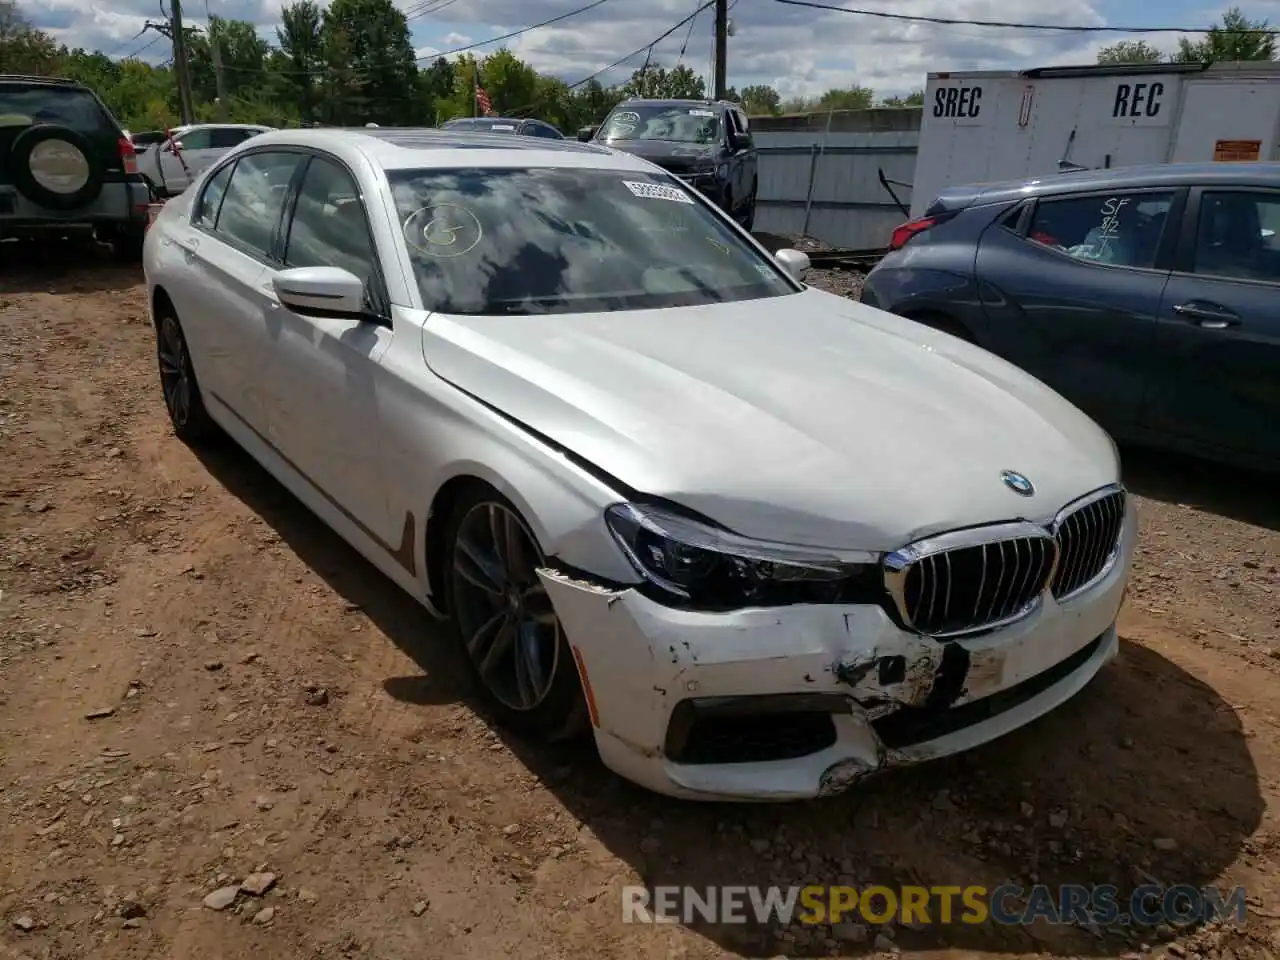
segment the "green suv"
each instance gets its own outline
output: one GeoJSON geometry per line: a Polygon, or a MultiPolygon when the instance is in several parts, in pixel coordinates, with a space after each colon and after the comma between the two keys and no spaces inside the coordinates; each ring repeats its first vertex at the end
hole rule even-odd
{"type": "Polygon", "coordinates": [[[151,193],[149,186],[138,172],[135,146],[96,94],[78,82],[62,79],[0,74],[0,239],[92,232],[98,240],[111,243],[127,260],[140,257],[151,193]]]}

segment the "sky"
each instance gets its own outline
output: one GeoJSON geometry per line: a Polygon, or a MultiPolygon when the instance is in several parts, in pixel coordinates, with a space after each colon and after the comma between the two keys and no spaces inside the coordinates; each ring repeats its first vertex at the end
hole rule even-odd
{"type": "MultiPolygon", "coordinates": [[[[855,85],[870,87],[880,96],[903,95],[923,87],[928,72],[988,69],[1022,69],[1051,65],[1092,63],[1100,46],[1137,36],[1125,33],[1067,33],[911,23],[783,5],[775,0],[730,0],[732,33],[728,47],[729,85],[770,84],[785,98],[817,95],[828,89],[855,85]]],[[[505,42],[507,47],[538,70],[574,83],[648,44],[696,9],[698,0],[606,0],[593,10],[505,42]]],[[[821,0],[846,7],[948,18],[1117,27],[1208,26],[1228,5],[1205,5],[1210,0],[1167,0],[1159,6],[1126,0],[1027,0],[1014,4],[985,0],[821,0]]],[[[32,23],[68,45],[99,49],[117,58],[131,56],[159,64],[172,56],[167,41],[152,32],[135,39],[147,19],[161,17],[160,0],[17,0],[20,9],[32,23]]],[[[408,16],[416,51],[421,58],[504,34],[585,6],[589,0],[392,0],[408,16]]],[[[707,10],[657,45],[652,59],[668,68],[682,62],[710,80],[713,27],[712,10],[707,10]]],[[[252,21],[273,44],[282,0],[185,0],[185,18],[200,25],[208,14],[252,21]]],[[[1252,0],[1240,4],[1247,16],[1280,24],[1280,0],[1252,0]]],[[[632,60],[598,77],[606,86],[624,80],[646,60],[643,49],[632,60]]],[[[1176,46],[1177,34],[1155,34],[1142,38],[1168,50],[1176,46]]],[[[479,55],[501,48],[501,43],[474,50],[479,55]]]]}

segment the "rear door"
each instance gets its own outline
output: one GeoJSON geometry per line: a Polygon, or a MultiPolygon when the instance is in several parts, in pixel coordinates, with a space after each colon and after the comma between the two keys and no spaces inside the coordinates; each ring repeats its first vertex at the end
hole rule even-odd
{"type": "Polygon", "coordinates": [[[1208,187],[1192,191],[1173,271],[1163,294],[1157,331],[1157,351],[1174,372],[1150,395],[1144,418],[1147,428],[1197,445],[1280,462],[1280,189],[1208,187]]]}
{"type": "Polygon", "coordinates": [[[1137,423],[1144,398],[1154,382],[1171,374],[1154,353],[1157,318],[1173,252],[1174,236],[1170,223],[1176,223],[1185,199],[1185,190],[1163,188],[1047,196],[984,231],[975,265],[989,330],[987,346],[1047,383],[1112,431],[1123,435],[1137,423]]]}

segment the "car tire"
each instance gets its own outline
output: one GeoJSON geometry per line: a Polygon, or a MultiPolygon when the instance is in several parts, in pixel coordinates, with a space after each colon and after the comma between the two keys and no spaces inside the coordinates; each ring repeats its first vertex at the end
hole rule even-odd
{"type": "Polygon", "coordinates": [[[546,561],[528,525],[508,499],[487,485],[477,483],[456,503],[445,528],[444,572],[445,598],[456,641],[481,698],[500,725],[546,743],[574,739],[587,729],[587,713],[574,656],[549,600],[534,571],[546,561]]]}
{"type": "Polygon", "coordinates": [[[163,397],[175,435],[185,443],[192,446],[205,442],[217,434],[217,427],[205,407],[181,324],[170,307],[156,311],[157,356],[163,397]]]}
{"type": "Polygon", "coordinates": [[[743,227],[748,231],[752,231],[754,227],[758,190],[758,181],[753,181],[752,189],[746,204],[746,210],[742,222],[743,227]]]}
{"type": "Polygon", "coordinates": [[[72,129],[54,124],[38,124],[25,129],[13,139],[6,165],[15,188],[31,202],[52,210],[71,211],[85,206],[97,199],[102,190],[104,171],[92,143],[84,136],[72,129]],[[85,181],[75,190],[64,192],[49,188],[38,180],[32,157],[35,151],[45,144],[60,144],[64,157],[74,158],[78,153],[84,164],[85,181]]]}
{"type": "Polygon", "coordinates": [[[111,242],[112,252],[115,259],[122,263],[133,264],[141,263],[142,258],[143,246],[145,239],[145,226],[131,226],[121,227],[111,242]]]}

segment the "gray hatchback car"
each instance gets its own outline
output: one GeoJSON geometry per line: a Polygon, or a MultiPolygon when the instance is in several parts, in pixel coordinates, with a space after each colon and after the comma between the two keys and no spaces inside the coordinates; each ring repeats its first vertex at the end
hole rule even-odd
{"type": "Polygon", "coordinates": [[[1080,406],[1120,440],[1178,449],[1214,460],[1280,470],[1280,163],[1214,163],[1157,165],[1066,173],[1032,180],[949,188],[920,217],[895,229],[889,252],[866,278],[861,301],[971,341],[1019,365],[1080,406]]]}

